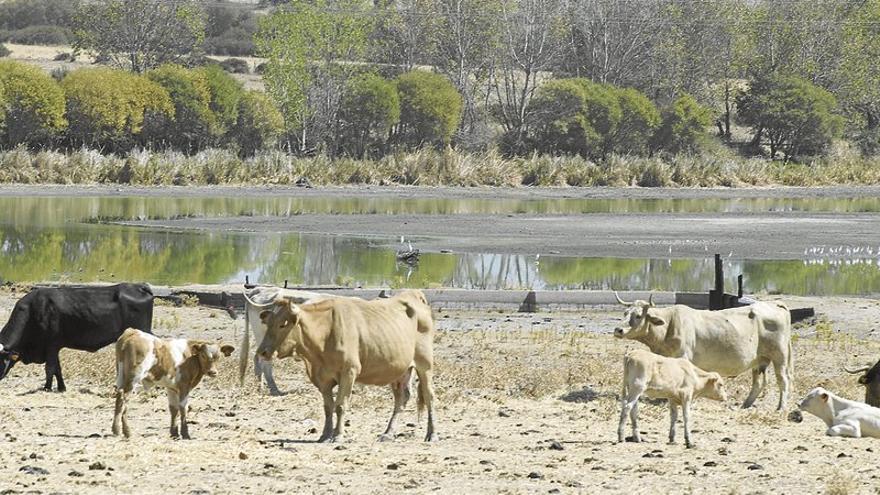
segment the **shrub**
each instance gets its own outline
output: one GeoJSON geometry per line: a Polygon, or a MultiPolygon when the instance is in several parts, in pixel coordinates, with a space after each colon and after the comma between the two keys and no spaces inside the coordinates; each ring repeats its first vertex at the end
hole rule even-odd
{"type": "Polygon", "coordinates": [[[249,33],[242,29],[234,28],[229,31],[218,36],[208,37],[205,41],[204,48],[207,53],[215,55],[242,56],[254,56],[256,49],[253,39],[253,33],[249,33]]]}
{"type": "Polygon", "coordinates": [[[389,134],[391,127],[400,121],[400,98],[393,83],[377,75],[367,74],[354,79],[348,86],[339,113],[342,146],[343,152],[360,158],[374,150],[381,151],[389,134]]]}
{"type": "Polygon", "coordinates": [[[141,134],[145,119],[161,117],[171,118],[174,114],[174,108],[167,90],[141,76],[118,70],[100,68],[75,70],[66,76],[61,84],[66,94],[69,125],[67,133],[72,144],[106,147],[119,151],[131,148],[141,134]]]}
{"type": "Polygon", "coordinates": [[[74,54],[69,52],[61,52],[54,56],[52,60],[57,61],[73,62],[77,59],[76,58],[74,54]]]}
{"type": "Polygon", "coordinates": [[[210,94],[209,108],[213,114],[216,125],[211,134],[216,137],[226,133],[237,121],[239,109],[239,104],[243,91],[242,85],[215,63],[198,69],[198,72],[203,75],[210,94]]]}
{"type": "Polygon", "coordinates": [[[0,146],[12,147],[22,143],[34,145],[44,143],[67,125],[64,116],[65,105],[64,94],[57,82],[36,67],[12,61],[0,61],[0,85],[4,87],[6,113],[4,130],[0,136],[0,146]]]}
{"type": "Polygon", "coordinates": [[[711,123],[711,111],[701,105],[690,95],[685,94],[675,99],[672,104],[663,111],[660,125],[653,137],[653,145],[654,149],[667,151],[671,153],[693,153],[703,146],[708,138],[706,129],[711,123]]]}
{"type": "Polygon", "coordinates": [[[782,151],[785,161],[796,155],[811,155],[819,153],[836,137],[842,133],[844,119],[835,113],[837,104],[835,97],[827,91],[800,77],[776,75],[768,78],[759,79],[751,82],[748,90],[737,97],[738,116],[741,122],[753,128],[755,132],[754,143],[759,144],[764,137],[769,141],[770,157],[774,158],[777,151],[782,151]]]}
{"type": "Polygon", "coordinates": [[[651,135],[659,123],[660,118],[655,106],[644,95],[633,89],[621,89],[579,78],[553,80],[540,87],[533,102],[530,119],[531,131],[529,141],[536,150],[545,153],[556,154],[569,153],[597,159],[607,157],[610,153],[639,154],[646,152],[651,135]]]}
{"type": "Polygon", "coordinates": [[[237,120],[230,132],[230,136],[239,144],[239,152],[244,156],[253,155],[256,151],[273,145],[284,130],[284,122],[281,114],[264,93],[253,91],[245,91],[240,99],[237,120]]]}
{"type": "Polygon", "coordinates": [[[0,58],[9,56],[11,52],[4,44],[0,43],[0,58]]]}
{"type": "Polygon", "coordinates": [[[441,75],[425,71],[415,70],[398,76],[397,87],[400,99],[400,122],[398,137],[402,143],[417,147],[425,145],[444,145],[449,143],[461,120],[463,102],[461,96],[451,82],[441,75]]]}
{"type": "Polygon", "coordinates": [[[174,106],[173,118],[163,115],[148,119],[145,124],[145,136],[152,141],[169,145],[185,151],[194,151],[206,146],[216,134],[217,120],[211,109],[212,98],[210,86],[205,72],[197,70],[189,70],[177,65],[167,64],[146,73],[146,77],[162,86],[168,93],[174,106]]]}
{"type": "Polygon", "coordinates": [[[250,73],[248,64],[246,60],[235,58],[229,58],[219,63],[220,67],[224,70],[231,73],[242,74],[246,74],[250,73]]]}

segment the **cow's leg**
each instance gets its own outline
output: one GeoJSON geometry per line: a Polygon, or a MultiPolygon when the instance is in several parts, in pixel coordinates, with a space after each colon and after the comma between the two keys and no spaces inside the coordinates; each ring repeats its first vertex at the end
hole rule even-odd
{"type": "Polygon", "coordinates": [[[423,407],[427,409],[427,427],[425,441],[435,441],[439,440],[439,436],[435,433],[435,429],[433,413],[434,392],[433,383],[433,372],[430,367],[416,370],[419,379],[418,400],[419,411],[423,407]]]}
{"type": "Polygon", "coordinates": [[[270,395],[275,396],[280,396],[284,395],[279,389],[274,378],[274,361],[270,360],[263,360],[260,358],[256,358],[260,360],[260,365],[268,387],[270,395]]]}
{"type": "Polygon", "coordinates": [[[670,415],[670,426],[668,439],[670,444],[675,443],[676,430],[676,426],[678,414],[678,405],[669,399],[668,404],[670,415]]]}
{"type": "Polygon", "coordinates": [[[190,438],[186,416],[187,410],[188,396],[183,393],[179,393],[179,405],[178,409],[180,416],[180,433],[182,439],[189,440],[190,438]]]}
{"type": "Polygon", "coordinates": [[[860,425],[858,422],[851,424],[837,424],[827,429],[826,435],[831,436],[853,437],[857,438],[861,438],[860,425]]]}
{"type": "Polygon", "coordinates": [[[335,384],[332,380],[319,385],[319,389],[322,394],[324,405],[325,420],[323,430],[318,442],[327,442],[332,441],[334,401],[332,390],[335,384]]]}
{"type": "Polygon", "coordinates": [[[774,371],[776,376],[779,393],[779,399],[777,411],[783,410],[788,400],[789,390],[790,386],[789,373],[785,361],[779,359],[774,365],[774,371]]]}
{"type": "Polygon", "coordinates": [[[117,388],[114,420],[112,430],[114,435],[119,435],[120,423],[123,435],[127,438],[131,437],[131,433],[127,419],[127,405],[128,399],[131,389],[117,388]]]}
{"type": "Polygon", "coordinates": [[[58,392],[64,392],[65,390],[62,378],[61,380],[59,354],[60,348],[50,348],[47,353],[45,367],[45,377],[46,375],[44,390],[48,391],[52,391],[53,376],[58,378],[58,392]]]}
{"type": "Polygon", "coordinates": [[[123,397],[124,391],[120,388],[116,388],[115,404],[114,417],[112,425],[112,434],[118,436],[120,433],[120,429],[123,411],[123,397]]]}
{"type": "Polygon", "coordinates": [[[690,425],[689,421],[690,413],[690,400],[685,400],[682,404],[682,413],[683,417],[684,429],[685,443],[687,448],[691,448],[694,446],[690,439],[690,425]]]}
{"type": "Polygon", "coordinates": [[[353,385],[359,370],[351,369],[340,374],[335,402],[336,420],[336,424],[333,435],[335,441],[343,439],[345,424],[344,426],[345,419],[344,419],[346,411],[349,407],[350,401],[350,397],[353,385]]]}
{"type": "Polygon", "coordinates": [[[760,364],[752,369],[752,387],[747,397],[743,403],[741,408],[747,408],[751,407],[764,387],[761,385],[760,380],[763,377],[766,370],[766,364],[760,364]]]}
{"type": "Polygon", "coordinates": [[[379,436],[379,441],[386,441],[393,440],[395,435],[397,418],[399,414],[403,409],[409,397],[409,390],[411,375],[411,369],[404,374],[402,378],[390,386],[394,397],[394,409],[385,432],[379,436]]]}
{"type": "Polygon", "coordinates": [[[178,424],[177,419],[179,411],[179,401],[178,392],[170,388],[167,389],[168,407],[171,418],[169,433],[172,438],[178,438],[179,436],[178,424]]]}

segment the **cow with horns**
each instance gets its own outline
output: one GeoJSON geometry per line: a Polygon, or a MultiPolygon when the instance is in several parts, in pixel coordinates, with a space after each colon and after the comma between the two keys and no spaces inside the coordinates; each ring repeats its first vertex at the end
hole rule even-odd
{"type": "Polygon", "coordinates": [[[748,370],[752,371],[752,388],[741,407],[750,407],[766,385],[765,370],[773,364],[780,392],[778,410],[783,409],[787,400],[792,380],[793,356],[791,345],[791,326],[789,310],[783,303],[758,302],[747,306],[716,311],[698,310],[682,305],[660,308],[654,306],[653,295],[646,301],[624,302],[615,291],[617,302],[627,307],[622,325],[614,329],[614,337],[635,340],[644,344],[654,353],[669,357],[684,357],[703,370],[716,372],[725,377],[736,376],[748,370]]]}

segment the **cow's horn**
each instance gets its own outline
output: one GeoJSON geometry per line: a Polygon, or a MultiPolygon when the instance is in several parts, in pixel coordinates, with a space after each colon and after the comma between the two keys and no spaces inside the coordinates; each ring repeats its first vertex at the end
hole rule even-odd
{"type": "Polygon", "coordinates": [[[614,294],[617,301],[619,303],[622,305],[628,306],[632,306],[634,304],[631,302],[626,302],[620,298],[620,297],[617,291],[614,291],[614,294]]]}
{"type": "Polygon", "coordinates": [[[648,302],[650,307],[654,307],[655,306],[653,302],[653,294],[652,292],[649,296],[649,300],[648,302]]]}
{"type": "Polygon", "coordinates": [[[2,352],[4,348],[4,345],[2,344],[0,344],[0,352],[2,352]]]}
{"type": "Polygon", "coordinates": [[[845,371],[851,374],[856,374],[864,372],[870,369],[871,367],[870,365],[866,365],[855,369],[850,369],[846,367],[843,367],[845,371]]]}

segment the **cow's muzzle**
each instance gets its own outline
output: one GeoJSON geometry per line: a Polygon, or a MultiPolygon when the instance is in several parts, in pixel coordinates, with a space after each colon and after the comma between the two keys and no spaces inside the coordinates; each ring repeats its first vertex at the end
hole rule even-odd
{"type": "Polygon", "coordinates": [[[213,378],[217,376],[218,374],[219,373],[215,370],[213,369],[209,370],[206,373],[207,376],[213,378]]]}
{"type": "Polygon", "coordinates": [[[614,336],[618,338],[623,338],[625,331],[623,328],[619,327],[617,328],[615,328],[613,332],[614,336]]]}

